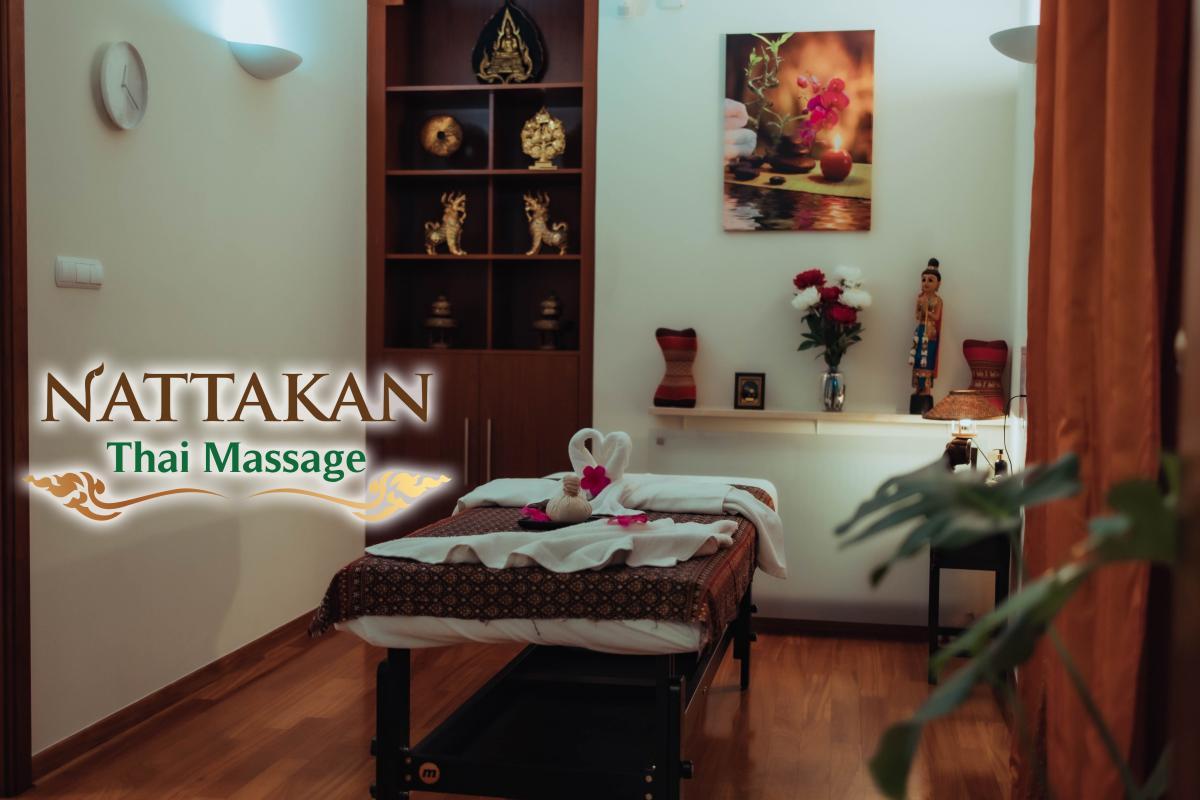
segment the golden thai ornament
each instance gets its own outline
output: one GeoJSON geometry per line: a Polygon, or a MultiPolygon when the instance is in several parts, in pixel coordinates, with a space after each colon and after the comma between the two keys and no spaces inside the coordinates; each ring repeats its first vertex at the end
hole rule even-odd
{"type": "Polygon", "coordinates": [[[540,339],[539,350],[556,350],[558,346],[558,337],[562,327],[560,301],[556,294],[551,293],[548,297],[540,302],[540,312],[538,318],[534,320],[533,325],[534,330],[538,331],[540,339]]]}
{"type": "Polygon", "coordinates": [[[458,121],[450,115],[440,114],[429,118],[422,126],[419,133],[420,143],[423,149],[433,155],[444,157],[450,156],[459,150],[463,142],[463,130],[458,121]]]}
{"type": "Polygon", "coordinates": [[[453,332],[457,327],[457,323],[452,314],[451,304],[444,295],[439,295],[431,305],[430,316],[425,319],[424,326],[428,333],[428,343],[430,348],[445,349],[451,347],[453,332]]]}
{"type": "Polygon", "coordinates": [[[549,247],[558,247],[560,255],[566,255],[568,243],[568,224],[562,221],[551,224],[549,220],[549,197],[545,192],[524,194],[524,210],[529,226],[532,245],[525,255],[538,255],[543,244],[549,247]]]}
{"type": "Polygon", "coordinates": [[[472,61],[477,79],[484,83],[523,83],[536,80],[544,67],[545,57],[540,33],[528,14],[507,1],[493,16],[485,26],[475,47],[472,61]]]}
{"type": "Polygon", "coordinates": [[[566,148],[565,132],[561,120],[552,116],[544,106],[524,124],[521,134],[522,151],[536,161],[528,169],[541,170],[552,170],[558,168],[551,160],[562,155],[566,148]]]}
{"type": "Polygon", "coordinates": [[[468,197],[462,192],[449,192],[441,194],[441,201],[443,205],[443,215],[440,222],[429,221],[424,224],[426,254],[435,255],[439,245],[446,244],[450,254],[459,256],[468,254],[462,248],[460,243],[463,225],[467,216],[466,206],[468,197]]]}

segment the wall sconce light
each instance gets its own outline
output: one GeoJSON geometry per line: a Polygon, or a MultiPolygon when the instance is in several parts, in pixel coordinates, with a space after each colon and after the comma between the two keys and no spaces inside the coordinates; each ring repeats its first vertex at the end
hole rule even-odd
{"type": "Polygon", "coordinates": [[[302,57],[293,51],[269,45],[229,41],[229,46],[236,60],[245,71],[254,77],[263,80],[272,80],[291,72],[302,63],[302,57]]]}
{"type": "Polygon", "coordinates": [[[1002,30],[992,34],[989,39],[994,48],[1004,55],[1012,59],[1026,63],[1032,64],[1036,63],[1038,24],[1023,26],[1002,30]]]}

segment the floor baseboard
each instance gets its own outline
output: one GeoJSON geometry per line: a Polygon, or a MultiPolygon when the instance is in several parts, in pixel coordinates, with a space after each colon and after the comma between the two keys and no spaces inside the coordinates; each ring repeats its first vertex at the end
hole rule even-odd
{"type": "Polygon", "coordinates": [[[817,636],[914,642],[927,640],[927,628],[922,625],[909,625],[874,623],[756,617],[753,623],[757,632],[781,635],[817,636]]]}
{"type": "Polygon", "coordinates": [[[283,663],[309,644],[307,629],[314,612],[310,611],[236,650],[123,708],[33,756],[33,776],[35,781],[57,770],[87,753],[96,747],[129,731],[179,702],[210,686],[222,678],[235,675],[237,679],[222,691],[232,691],[283,663]]]}

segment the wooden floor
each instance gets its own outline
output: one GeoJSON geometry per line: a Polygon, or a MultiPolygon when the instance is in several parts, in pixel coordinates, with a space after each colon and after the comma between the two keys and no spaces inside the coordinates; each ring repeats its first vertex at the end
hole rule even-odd
{"type": "MultiPolygon", "coordinates": [[[[305,647],[289,645],[246,674],[231,676],[46,778],[26,798],[63,798],[233,800],[301,798],[366,800],[374,766],[367,747],[373,732],[374,671],[382,653],[348,634],[334,634],[305,647]]],[[[685,783],[687,800],[805,800],[876,797],[864,765],[885,725],[913,710],[927,694],[924,647],[920,644],[763,635],[754,647],[752,688],[739,693],[735,662],[728,658],[715,680],[703,716],[690,732],[684,756],[696,762],[697,778],[685,783]]],[[[983,691],[952,719],[935,725],[926,736],[911,784],[912,798],[1006,798],[1008,732],[993,698],[983,691]]],[[[418,652],[414,660],[415,736],[420,736],[455,707],[517,650],[479,645],[418,652]]],[[[415,798],[446,798],[442,795],[415,794],[415,798]]]]}

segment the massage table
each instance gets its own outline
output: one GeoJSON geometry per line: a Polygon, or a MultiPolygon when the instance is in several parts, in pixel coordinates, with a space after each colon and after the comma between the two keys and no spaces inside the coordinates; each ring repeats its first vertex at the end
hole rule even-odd
{"type": "MultiPolygon", "coordinates": [[[[376,779],[370,794],[378,800],[406,800],[412,791],[524,799],[679,800],[682,780],[692,778],[695,768],[681,754],[688,719],[696,712],[729,646],[740,663],[740,689],[750,687],[751,585],[756,566],[757,532],[750,521],[739,516],[730,547],[665,568],[613,566],[587,572],[557,573],[537,567],[493,569],[477,564],[431,564],[367,554],[336,573],[309,630],[316,636],[336,626],[388,651],[377,672],[376,733],[370,749],[376,760],[376,779]],[[410,649],[463,642],[525,642],[528,646],[422,741],[410,742],[410,649]]],[[[518,508],[473,508],[409,534],[413,536],[455,536],[520,529],[518,508]]],[[[650,517],[709,523],[729,516],[648,513],[650,517]]],[[[761,484],[741,486],[773,509],[774,494],[761,484]]]]}

